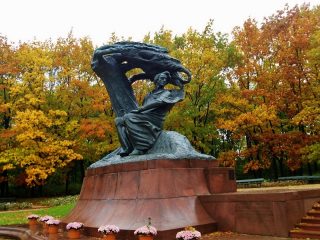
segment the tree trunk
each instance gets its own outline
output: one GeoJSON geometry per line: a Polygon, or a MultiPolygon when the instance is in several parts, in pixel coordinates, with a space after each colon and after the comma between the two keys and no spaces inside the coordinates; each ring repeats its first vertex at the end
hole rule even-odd
{"type": "Polygon", "coordinates": [[[285,176],[284,173],[283,164],[283,160],[281,157],[279,160],[279,165],[280,175],[281,177],[285,176]]]}
{"type": "Polygon", "coordinates": [[[84,162],[82,159],[80,162],[79,160],[80,166],[80,179],[82,183],[85,175],[84,162]]]}
{"type": "Polygon", "coordinates": [[[38,190],[37,193],[38,191],[38,196],[42,196],[43,194],[43,185],[39,185],[41,186],[38,186],[38,190]]]}
{"type": "Polygon", "coordinates": [[[69,170],[66,174],[65,190],[65,195],[68,195],[69,189],[69,180],[70,172],[69,170]]]}
{"type": "Polygon", "coordinates": [[[274,178],[272,179],[277,180],[279,176],[278,175],[278,170],[277,161],[275,157],[272,157],[272,166],[274,174],[274,178]]]}
{"type": "Polygon", "coordinates": [[[314,167],[314,171],[317,172],[318,172],[318,168],[317,161],[316,161],[313,163],[314,167]]]}
{"type": "Polygon", "coordinates": [[[307,165],[308,171],[308,175],[311,176],[312,176],[313,172],[312,174],[312,168],[310,163],[308,161],[307,165]]]}

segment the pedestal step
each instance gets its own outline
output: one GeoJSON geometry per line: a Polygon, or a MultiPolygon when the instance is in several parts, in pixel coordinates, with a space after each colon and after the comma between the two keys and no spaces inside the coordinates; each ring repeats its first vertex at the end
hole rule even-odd
{"type": "Polygon", "coordinates": [[[320,232],[318,231],[310,231],[299,229],[295,229],[290,231],[290,237],[293,238],[303,238],[316,239],[320,239],[320,232]]]}
{"type": "Polygon", "coordinates": [[[316,202],[313,206],[311,210],[308,211],[306,216],[302,218],[300,223],[296,225],[296,228],[290,231],[290,237],[295,238],[305,238],[316,239],[320,239],[320,206],[319,202],[316,202]]]}
{"type": "Polygon", "coordinates": [[[315,217],[320,218],[320,211],[318,210],[313,209],[309,211],[308,211],[307,215],[310,216],[311,216],[315,217]]]}
{"type": "Polygon", "coordinates": [[[320,218],[316,217],[305,216],[305,218],[304,216],[301,220],[302,223],[309,223],[316,224],[320,224],[320,218]]]}
{"type": "Polygon", "coordinates": [[[317,204],[313,206],[313,209],[320,211],[320,204],[317,203],[317,204]]]}
{"type": "Polygon", "coordinates": [[[320,224],[304,223],[300,223],[296,225],[296,228],[303,229],[301,230],[314,231],[319,231],[320,233],[320,224]]]}

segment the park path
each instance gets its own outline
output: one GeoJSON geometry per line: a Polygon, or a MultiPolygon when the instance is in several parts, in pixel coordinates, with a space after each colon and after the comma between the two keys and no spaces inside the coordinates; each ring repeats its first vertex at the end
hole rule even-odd
{"type": "Polygon", "coordinates": [[[269,187],[265,187],[247,188],[238,188],[237,191],[240,192],[248,192],[263,191],[280,190],[303,190],[316,189],[320,189],[320,184],[302,184],[300,185],[282,186],[269,187]]]}

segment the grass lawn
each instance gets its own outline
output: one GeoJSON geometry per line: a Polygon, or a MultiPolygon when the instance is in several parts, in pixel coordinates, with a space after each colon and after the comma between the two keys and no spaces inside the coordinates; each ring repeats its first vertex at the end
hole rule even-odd
{"type": "Polygon", "coordinates": [[[58,219],[60,219],[65,216],[74,208],[75,204],[76,203],[68,203],[66,204],[43,209],[33,209],[27,210],[0,212],[0,225],[21,224],[25,224],[29,221],[27,221],[27,216],[31,214],[36,214],[40,216],[49,215],[50,215],[58,219]]]}

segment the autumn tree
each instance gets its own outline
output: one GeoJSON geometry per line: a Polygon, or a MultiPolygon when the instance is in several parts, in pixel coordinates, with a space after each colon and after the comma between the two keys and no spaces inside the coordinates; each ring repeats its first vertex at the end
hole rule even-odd
{"type": "MultiPolygon", "coordinates": [[[[246,145],[237,156],[247,162],[243,170],[257,172],[272,166],[274,171],[273,175],[276,179],[280,168],[280,174],[284,175],[283,166],[287,166],[292,172],[302,167],[305,151],[305,147],[317,141],[317,136],[306,131],[309,127],[297,119],[304,111],[305,102],[313,91],[314,77],[318,73],[310,68],[310,61],[308,55],[312,50],[311,40],[319,26],[319,18],[315,10],[310,10],[308,6],[304,6],[291,8],[287,7],[266,19],[259,28],[256,21],[250,19],[245,22],[242,28],[236,28],[234,32],[234,42],[242,56],[241,60],[234,68],[229,78],[230,83],[233,87],[233,91],[219,99],[221,110],[219,126],[245,138],[246,145]]],[[[312,98],[317,98],[314,94],[312,98]]]]}
{"type": "MultiPolygon", "coordinates": [[[[320,155],[319,131],[320,131],[320,89],[320,47],[320,32],[317,28],[317,30],[313,32],[309,41],[310,48],[306,53],[307,60],[304,66],[306,70],[305,76],[309,79],[308,84],[308,93],[304,96],[302,104],[302,110],[298,114],[294,116],[293,123],[298,126],[304,126],[304,130],[308,135],[313,136],[316,140],[311,144],[305,147],[302,151],[305,161],[310,162],[318,162],[320,155]]],[[[320,7],[314,9],[314,18],[319,22],[320,7]]]]}
{"type": "Polygon", "coordinates": [[[172,32],[163,28],[155,34],[152,40],[149,35],[145,37],[148,42],[163,46],[169,50],[170,54],[180,60],[192,73],[192,81],[185,86],[185,90],[186,96],[185,100],[175,106],[167,118],[166,123],[166,128],[170,130],[175,130],[187,136],[193,145],[199,150],[208,154],[217,155],[219,148],[219,134],[214,124],[215,118],[215,106],[214,100],[219,92],[223,92],[225,87],[223,74],[232,64],[235,53],[233,47],[228,44],[227,36],[220,33],[214,33],[213,28],[213,21],[209,21],[203,32],[199,32],[190,28],[186,33],[179,36],[173,36],[172,32]]]}
{"type": "Polygon", "coordinates": [[[76,39],[70,32],[67,38],[59,38],[53,49],[53,70],[54,88],[52,92],[51,100],[52,108],[58,106],[68,113],[68,121],[74,128],[72,139],[76,142],[77,150],[83,157],[83,161],[77,161],[78,168],[73,165],[66,169],[66,175],[67,183],[71,173],[78,169],[81,173],[81,181],[84,176],[84,171],[86,167],[111,151],[116,148],[118,142],[114,125],[114,118],[110,100],[103,84],[93,72],[91,68],[91,60],[94,47],[90,39],[86,38],[76,39]]]}
{"type": "Polygon", "coordinates": [[[15,132],[11,130],[12,116],[12,100],[10,94],[10,88],[15,84],[15,78],[17,71],[15,59],[15,50],[13,46],[9,43],[6,37],[0,36],[0,181],[1,195],[7,194],[8,186],[8,170],[14,168],[14,166],[10,160],[10,159],[5,157],[3,153],[13,147],[14,147],[14,140],[15,132]]]}
{"type": "Polygon", "coordinates": [[[74,141],[67,139],[64,133],[68,128],[66,119],[68,114],[64,111],[59,109],[49,109],[47,103],[48,91],[50,84],[50,72],[52,68],[52,56],[50,53],[51,42],[46,42],[42,43],[38,42],[20,45],[17,49],[15,55],[17,66],[17,73],[14,86],[11,86],[9,94],[12,99],[11,108],[14,123],[11,130],[15,132],[15,146],[2,152],[1,157],[7,160],[14,166],[25,170],[26,176],[26,183],[30,186],[43,185],[46,179],[58,169],[66,166],[71,162],[82,158],[82,156],[74,152],[74,141]]]}

